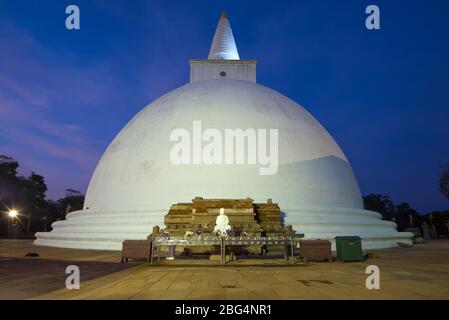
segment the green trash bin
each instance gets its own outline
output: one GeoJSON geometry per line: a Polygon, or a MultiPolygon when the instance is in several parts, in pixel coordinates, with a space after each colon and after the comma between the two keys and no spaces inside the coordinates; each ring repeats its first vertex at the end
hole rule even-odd
{"type": "Polygon", "coordinates": [[[363,261],[361,238],[358,236],[339,236],[335,238],[337,253],[337,259],[344,262],[349,261],[363,261]]]}

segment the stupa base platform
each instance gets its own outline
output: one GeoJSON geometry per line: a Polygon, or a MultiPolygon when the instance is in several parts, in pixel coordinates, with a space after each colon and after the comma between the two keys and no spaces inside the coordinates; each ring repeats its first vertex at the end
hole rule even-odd
{"type": "MultiPolygon", "coordinates": [[[[161,221],[168,209],[152,208],[140,208],[131,210],[109,209],[95,211],[91,210],[84,210],[72,212],[67,215],[67,220],[58,221],[52,224],[53,231],[36,233],[35,245],[66,248],[108,250],[121,250],[123,240],[144,240],[150,235],[154,226],[163,226],[165,222],[161,221]]],[[[400,243],[413,244],[413,235],[408,232],[396,232],[396,223],[382,220],[380,214],[370,211],[358,209],[334,208],[288,208],[281,208],[285,216],[284,224],[291,225],[296,232],[305,234],[304,239],[317,239],[330,240],[332,244],[332,249],[335,250],[334,237],[339,236],[358,236],[362,238],[362,249],[377,249],[395,247],[400,243]]]]}

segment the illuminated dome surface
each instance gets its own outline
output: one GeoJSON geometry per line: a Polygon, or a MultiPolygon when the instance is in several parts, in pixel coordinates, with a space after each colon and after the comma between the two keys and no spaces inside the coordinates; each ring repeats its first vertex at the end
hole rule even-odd
{"type": "Polygon", "coordinates": [[[226,14],[222,14],[214,37],[208,60],[191,60],[190,83],[164,95],[150,104],[137,114],[115,138],[104,153],[96,168],[89,185],[83,210],[70,213],[65,220],[53,223],[51,232],[37,233],[35,244],[60,247],[119,250],[124,239],[146,239],[155,225],[164,227],[164,217],[173,203],[190,202],[194,197],[239,199],[250,197],[257,202],[265,202],[270,198],[279,205],[284,215],[286,225],[291,224],[297,232],[304,233],[306,238],[333,240],[335,236],[350,235],[363,237],[363,249],[394,247],[399,242],[411,243],[411,233],[398,233],[393,222],[383,221],[378,213],[364,210],[358,184],[346,157],[328,132],[301,106],[279,93],[256,83],[256,62],[252,60],[240,60],[228,19],[226,14]],[[174,165],[170,159],[170,151],[175,143],[169,139],[173,130],[180,128],[193,132],[193,121],[201,121],[202,130],[216,129],[223,133],[228,129],[278,129],[278,169],[275,175],[260,175],[260,164],[190,164],[174,165]]]}
{"type": "Polygon", "coordinates": [[[278,203],[285,214],[285,224],[292,224],[294,229],[305,234],[307,238],[333,239],[336,235],[360,235],[364,240],[364,248],[391,247],[398,241],[407,241],[409,234],[396,232],[394,223],[381,220],[380,214],[363,210],[361,195],[352,170],[345,156],[328,132],[303,108],[288,98],[268,88],[251,82],[234,80],[211,80],[188,84],[163,96],[147,106],[133,118],[111,143],[102,157],[93,175],[87,192],[84,210],[71,213],[66,220],[53,223],[53,232],[37,234],[36,244],[81,248],[120,249],[122,239],[145,239],[154,225],[163,226],[163,218],[172,204],[179,202],[188,202],[196,196],[207,198],[240,198],[251,197],[257,202],[265,202],[269,198],[278,203]],[[203,129],[214,128],[223,131],[228,128],[279,128],[279,166],[276,175],[259,175],[259,165],[208,165],[204,164],[174,165],[170,160],[170,150],[174,143],[169,139],[171,131],[180,127],[191,131],[193,121],[201,120],[203,129]]]}

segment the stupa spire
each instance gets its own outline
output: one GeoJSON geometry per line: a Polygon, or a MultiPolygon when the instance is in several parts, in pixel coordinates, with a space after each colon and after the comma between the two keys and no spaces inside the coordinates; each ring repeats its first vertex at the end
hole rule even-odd
{"type": "Polygon", "coordinates": [[[224,10],[221,14],[220,18],[213,40],[211,48],[209,54],[208,59],[211,60],[240,60],[240,59],[236,45],[232,31],[227,15],[224,10]]]}

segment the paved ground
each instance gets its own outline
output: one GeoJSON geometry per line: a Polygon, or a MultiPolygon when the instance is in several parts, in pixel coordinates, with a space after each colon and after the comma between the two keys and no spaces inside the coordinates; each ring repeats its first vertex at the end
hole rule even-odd
{"type": "Polygon", "coordinates": [[[151,266],[143,263],[125,264],[118,264],[120,254],[116,252],[73,250],[32,246],[30,241],[0,241],[0,299],[7,299],[217,299],[415,299],[449,299],[449,240],[434,241],[411,248],[398,248],[376,251],[377,257],[362,263],[318,263],[289,265],[280,260],[271,261],[274,265],[266,265],[267,260],[246,260],[233,263],[224,267],[217,265],[211,266],[205,261],[178,260],[175,264],[151,266]],[[81,271],[81,289],[74,291],[65,290],[65,267],[69,264],[77,264],[81,271]],[[365,285],[366,276],[365,270],[368,265],[378,265],[381,271],[381,290],[366,290],[365,285]],[[23,258],[24,254],[31,251],[39,253],[40,258],[23,258]]]}
{"type": "Polygon", "coordinates": [[[82,270],[81,275],[81,281],[85,281],[96,278],[115,272],[122,270],[131,266],[130,264],[119,264],[120,252],[72,250],[33,246],[31,240],[0,240],[0,299],[26,299],[60,289],[65,287],[65,280],[68,275],[65,272],[67,265],[76,264],[82,270]],[[28,252],[38,253],[40,257],[24,257],[28,252]]]}

